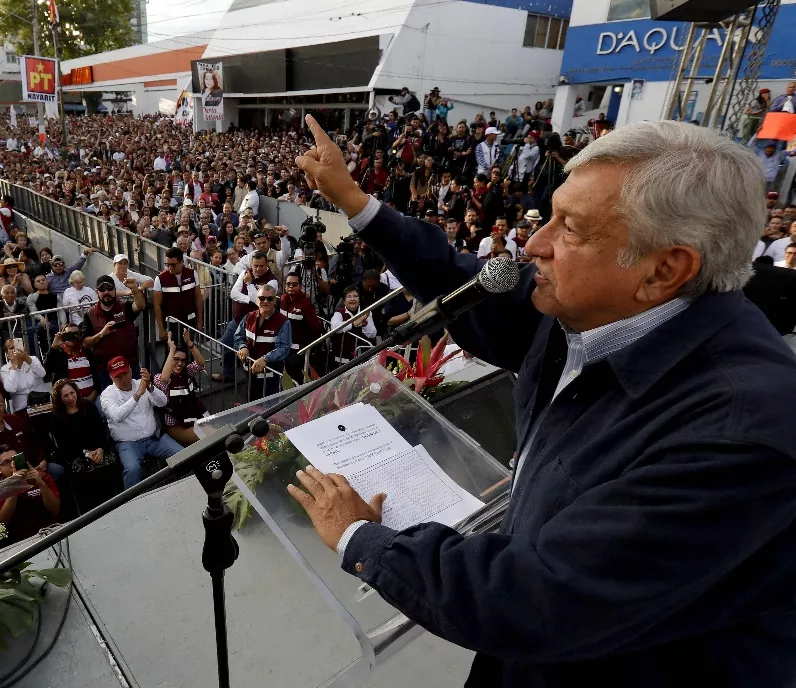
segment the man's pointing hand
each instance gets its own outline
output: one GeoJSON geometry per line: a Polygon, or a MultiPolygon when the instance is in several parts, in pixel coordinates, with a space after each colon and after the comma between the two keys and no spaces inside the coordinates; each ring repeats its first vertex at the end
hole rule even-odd
{"type": "Polygon", "coordinates": [[[317,189],[329,201],[343,210],[350,219],[362,212],[369,198],[352,179],[341,152],[311,115],[307,115],[305,119],[315,139],[315,147],[302,156],[296,157],[296,164],[304,171],[308,184],[313,190],[317,189]]]}

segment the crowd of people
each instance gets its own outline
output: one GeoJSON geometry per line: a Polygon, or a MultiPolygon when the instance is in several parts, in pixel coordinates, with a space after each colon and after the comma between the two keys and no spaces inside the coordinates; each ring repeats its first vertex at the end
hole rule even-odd
{"type": "MultiPolygon", "coordinates": [[[[118,115],[69,117],[67,142],[54,127],[44,142],[23,122],[13,129],[0,119],[0,169],[5,179],[167,247],[160,274],[151,277],[131,271],[128,255],[112,256],[113,270],[89,286],[82,270],[94,249],[89,246],[72,266],[48,247],[34,248],[23,230],[14,225],[12,197],[0,201],[0,240],[5,258],[0,265],[0,324],[7,360],[0,370],[0,476],[21,476],[31,484],[30,491],[0,501],[0,521],[8,525],[12,543],[33,533],[42,523],[58,518],[59,491],[66,485],[83,511],[141,480],[144,457],[167,457],[199,439],[194,423],[207,413],[198,391],[202,374],[223,385],[236,378],[238,366],[246,372],[249,399],[278,392],[284,371],[300,384],[304,379],[304,359],[296,353],[329,327],[350,323],[332,341],[324,360],[310,359],[319,372],[343,363],[411,317],[420,304],[407,292],[366,316],[359,313],[400,285],[378,256],[355,236],[332,248],[314,223],[299,236],[266,220],[266,198],[336,210],[308,185],[294,159],[313,146],[309,131],[298,124],[278,131],[193,132],[160,115],[140,118],[118,115]],[[165,360],[158,372],[141,368],[138,322],[150,303],[165,360]],[[210,370],[191,333],[203,332],[226,345],[221,370],[210,370]],[[208,293],[231,300],[227,323],[206,322],[208,293]],[[25,466],[16,466],[16,454],[24,454],[25,466]]],[[[406,89],[392,99],[397,108],[383,115],[376,108],[347,132],[329,132],[342,152],[352,177],[364,191],[405,214],[421,217],[446,234],[451,250],[530,263],[524,245],[551,215],[551,195],[564,179],[564,166],[590,141],[575,132],[552,132],[552,100],[512,111],[503,119],[479,115],[471,122],[453,119],[454,104],[435,89],[419,105],[406,89]]],[[[782,267],[796,268],[796,205],[778,209],[773,191],[770,195],[771,216],[755,255],[782,267]]]]}

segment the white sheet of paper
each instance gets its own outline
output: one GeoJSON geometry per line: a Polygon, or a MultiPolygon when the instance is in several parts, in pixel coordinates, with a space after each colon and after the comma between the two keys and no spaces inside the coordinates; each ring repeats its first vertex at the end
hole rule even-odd
{"type": "Polygon", "coordinates": [[[483,506],[482,502],[454,482],[437,464],[422,445],[412,448],[373,406],[356,404],[287,431],[288,438],[313,466],[325,473],[343,474],[366,502],[381,491],[388,495],[382,514],[382,524],[394,529],[402,530],[416,524],[431,521],[453,526],[483,506]]]}

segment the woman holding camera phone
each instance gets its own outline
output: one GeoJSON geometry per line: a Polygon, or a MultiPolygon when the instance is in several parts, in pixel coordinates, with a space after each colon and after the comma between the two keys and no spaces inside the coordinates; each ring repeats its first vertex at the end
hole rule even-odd
{"type": "Polygon", "coordinates": [[[2,444],[0,448],[0,484],[8,479],[24,480],[30,487],[26,490],[22,487],[20,493],[0,500],[0,522],[6,526],[9,538],[3,541],[4,546],[21,541],[36,534],[41,528],[51,525],[60,511],[60,495],[53,479],[45,471],[32,468],[23,455],[7,444],[2,444]]]}

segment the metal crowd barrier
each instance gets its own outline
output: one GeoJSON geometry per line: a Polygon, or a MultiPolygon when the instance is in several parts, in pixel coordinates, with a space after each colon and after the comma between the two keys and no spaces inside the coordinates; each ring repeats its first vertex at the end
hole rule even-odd
{"type": "MultiPolygon", "coordinates": [[[[184,344],[182,337],[182,330],[187,329],[193,342],[198,346],[205,358],[205,375],[198,377],[199,392],[209,412],[213,414],[227,409],[236,404],[245,403],[262,398],[263,394],[259,393],[260,387],[250,388],[248,370],[256,361],[250,357],[246,358],[245,368],[240,365],[236,350],[203,332],[177,319],[169,317],[166,322],[178,325],[179,337],[177,344],[184,344]],[[234,378],[232,382],[220,383],[212,381],[210,376],[223,370],[223,353],[232,353],[235,357],[234,378]]],[[[267,366],[264,372],[273,374],[277,378],[280,392],[282,389],[282,372],[267,366]]]]}
{"type": "MultiPolygon", "coordinates": [[[[359,342],[354,350],[356,356],[375,346],[371,341],[352,332],[347,332],[341,337],[339,350],[335,351],[334,346],[331,342],[327,348],[326,363],[325,371],[329,371],[348,361],[343,355],[343,349],[346,336],[352,337],[359,342]]],[[[327,339],[328,337],[341,328],[339,327],[332,331],[331,322],[321,317],[320,319],[327,331],[319,340],[299,351],[299,355],[303,352],[309,361],[310,352],[318,345],[327,339]]],[[[347,321],[343,326],[349,324],[347,321]]]]}
{"type": "MultiPolygon", "coordinates": [[[[52,199],[19,185],[12,185],[6,180],[0,180],[0,192],[11,195],[15,203],[14,209],[36,221],[83,244],[94,248],[109,257],[119,254],[127,254],[131,269],[154,278],[162,270],[165,263],[165,254],[169,247],[157,243],[128,230],[100,219],[79,209],[64,205],[52,199]]],[[[229,274],[223,269],[195,259],[190,260],[196,267],[205,269],[210,273],[218,273],[213,281],[220,281],[229,274]]]]}
{"type": "MultiPolygon", "coordinates": [[[[5,361],[5,342],[10,339],[22,339],[27,352],[43,361],[51,346],[53,339],[63,324],[69,320],[75,324],[82,324],[82,316],[90,306],[64,306],[56,308],[38,311],[34,313],[26,313],[0,318],[0,335],[3,346],[3,361],[5,361]]],[[[147,346],[150,331],[154,329],[154,313],[148,305],[136,322],[138,332],[139,358],[144,367],[153,368],[151,350],[147,346]]]]}

